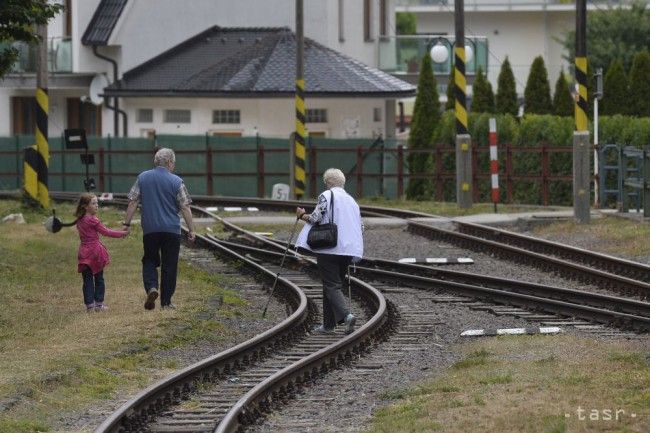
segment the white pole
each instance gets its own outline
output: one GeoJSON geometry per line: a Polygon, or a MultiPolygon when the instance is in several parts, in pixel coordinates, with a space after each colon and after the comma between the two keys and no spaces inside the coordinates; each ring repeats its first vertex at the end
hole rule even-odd
{"type": "Polygon", "coordinates": [[[594,99],[594,178],[594,207],[597,208],[599,207],[598,179],[599,170],[598,163],[598,124],[598,99],[596,96],[594,99]]]}

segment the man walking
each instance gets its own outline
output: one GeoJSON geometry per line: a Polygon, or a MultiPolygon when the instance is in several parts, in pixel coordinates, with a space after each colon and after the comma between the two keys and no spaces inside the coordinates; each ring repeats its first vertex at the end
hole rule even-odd
{"type": "Polygon", "coordinates": [[[155,302],[159,295],[158,287],[160,287],[161,309],[176,308],[171,302],[176,286],[178,259],[180,250],[181,230],[179,212],[181,212],[189,231],[188,239],[192,243],[195,238],[193,220],[190,207],[191,199],[182,179],[173,173],[175,166],[175,155],[172,149],[162,148],[156,152],[154,159],[154,168],[141,173],[128,194],[129,204],[127,208],[124,224],[128,229],[139,204],[141,205],[141,219],[144,253],[142,260],[142,273],[146,299],[144,308],[152,311],[155,307],[155,302]],[[161,268],[159,285],[157,267],[161,268]]]}

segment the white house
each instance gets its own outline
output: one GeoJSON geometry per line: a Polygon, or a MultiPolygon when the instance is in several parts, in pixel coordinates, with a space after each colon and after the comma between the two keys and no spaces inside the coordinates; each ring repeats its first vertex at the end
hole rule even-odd
{"type": "MultiPolygon", "coordinates": [[[[464,7],[465,38],[478,38],[485,41],[487,49],[484,70],[495,89],[502,62],[507,56],[512,67],[516,82],[517,92],[523,94],[533,59],[542,55],[548,72],[551,87],[557,79],[562,68],[567,72],[570,65],[563,57],[567,55],[558,39],[562,39],[567,31],[575,30],[575,2],[563,0],[464,0],[464,7]]],[[[417,20],[417,33],[421,36],[454,35],[454,0],[397,0],[396,11],[414,13],[417,20]]],[[[612,4],[630,3],[626,1],[608,2],[595,0],[587,2],[587,12],[605,8],[612,4]]]]}
{"type": "MultiPolygon", "coordinates": [[[[249,29],[249,36],[258,28],[273,29],[287,36],[295,27],[295,0],[187,0],[58,0],[65,4],[66,12],[50,22],[48,29],[50,51],[49,82],[49,136],[60,135],[65,128],[84,127],[90,135],[117,135],[140,136],[154,133],[197,134],[214,133],[287,137],[294,127],[293,93],[285,87],[295,72],[295,60],[272,53],[265,53],[267,59],[283,59],[277,70],[266,69],[264,73],[285,78],[275,92],[257,93],[252,86],[247,94],[224,91],[198,94],[200,86],[184,93],[168,88],[167,92],[135,86],[132,78],[157,59],[166,59],[168,66],[182,58],[184,44],[211,29],[249,29]],[[176,61],[169,58],[169,52],[174,52],[176,61]]],[[[415,88],[378,70],[378,41],[394,34],[394,0],[304,0],[304,27],[307,49],[325,66],[327,55],[339,68],[329,68],[328,73],[340,74],[338,83],[333,75],[326,81],[316,79],[319,71],[309,67],[310,57],[306,61],[306,102],[308,118],[307,129],[313,133],[335,138],[358,136],[394,136],[396,99],[414,94],[415,88]]],[[[33,133],[35,74],[32,49],[22,46],[23,54],[14,71],[0,81],[0,120],[0,136],[33,133]]],[[[198,56],[185,70],[177,64],[172,69],[189,78],[201,72],[194,67],[215,68],[220,59],[203,64],[198,56]]],[[[255,56],[249,56],[250,64],[239,64],[242,73],[254,69],[255,56]]],[[[234,66],[237,52],[223,53],[228,60],[234,66]]],[[[276,49],[291,49],[291,44],[277,44],[276,49]]]]}

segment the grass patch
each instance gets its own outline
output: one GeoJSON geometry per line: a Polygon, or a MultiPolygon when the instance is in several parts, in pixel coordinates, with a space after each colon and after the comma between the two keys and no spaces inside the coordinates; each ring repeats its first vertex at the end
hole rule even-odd
{"type": "MultiPolygon", "coordinates": [[[[22,212],[28,224],[0,224],[0,280],[3,286],[0,295],[0,381],[0,433],[13,433],[55,430],[57,421],[66,412],[81,411],[116,395],[133,393],[179,367],[175,360],[161,362],[156,355],[158,351],[204,341],[221,341],[232,336],[232,331],[226,328],[219,319],[224,316],[253,314],[237,293],[224,288],[233,278],[210,274],[181,261],[175,300],[180,310],[144,312],[143,308],[144,294],[141,278],[142,234],[138,226],[133,226],[131,236],[125,239],[101,238],[111,255],[111,264],[105,269],[107,313],[87,314],[83,304],[81,276],[77,272],[76,258],[79,240],[76,228],[65,228],[57,234],[47,233],[41,223],[51,212],[22,208],[18,201],[0,201],[0,215],[22,212]]],[[[124,214],[120,210],[102,207],[98,216],[107,227],[118,228],[124,214]]],[[[74,205],[56,203],[57,214],[64,222],[71,221],[74,205]]]]}
{"type": "Polygon", "coordinates": [[[400,400],[378,411],[367,433],[394,432],[420,433],[442,431],[450,433],[479,432],[528,433],[647,432],[650,425],[650,366],[647,360],[647,348],[635,342],[610,342],[584,339],[569,335],[553,336],[519,336],[477,340],[464,346],[465,357],[434,379],[418,385],[415,391],[402,390],[400,400]]]}
{"type": "Polygon", "coordinates": [[[590,243],[589,248],[604,253],[619,256],[623,255],[633,257],[650,257],[650,243],[646,242],[650,235],[650,225],[628,219],[613,217],[604,217],[602,218],[594,219],[588,224],[580,224],[575,221],[568,220],[563,222],[558,222],[550,225],[537,227],[534,231],[534,235],[542,237],[564,236],[568,234],[590,240],[599,240],[590,243]]]}

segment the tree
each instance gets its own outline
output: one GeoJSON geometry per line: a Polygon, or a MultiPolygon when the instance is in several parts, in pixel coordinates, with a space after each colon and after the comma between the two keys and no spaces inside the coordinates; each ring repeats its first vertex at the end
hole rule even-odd
{"type": "Polygon", "coordinates": [[[35,43],[39,42],[39,38],[36,34],[36,25],[45,24],[64,8],[62,4],[49,4],[48,0],[2,0],[0,3],[0,77],[3,77],[10,70],[12,66],[19,58],[19,54],[18,50],[10,45],[13,42],[18,42],[35,43]]]}
{"type": "Polygon", "coordinates": [[[573,116],[575,108],[574,107],[575,102],[569,88],[569,85],[565,77],[563,67],[555,85],[555,90],[553,98],[553,114],[560,116],[573,116]]]}
{"type": "Polygon", "coordinates": [[[628,79],[624,69],[623,63],[621,59],[617,59],[608,68],[605,75],[603,85],[603,93],[601,115],[610,115],[620,114],[624,115],[629,113],[630,96],[629,92],[628,79]]]}
{"type": "MultiPolygon", "coordinates": [[[[433,73],[431,59],[427,52],[422,59],[410,133],[408,141],[409,150],[432,149],[433,132],[440,119],[439,96],[437,90],[437,84],[433,73]]],[[[429,178],[412,178],[409,181],[406,193],[408,199],[425,200],[431,197],[433,190],[433,181],[429,178]]],[[[411,175],[430,175],[433,171],[433,158],[431,154],[411,153],[408,158],[409,167],[411,175]]]]}
{"type": "Polygon", "coordinates": [[[550,85],[548,79],[548,74],[542,57],[538,56],[533,60],[524,93],[525,105],[525,112],[533,114],[550,114],[552,111],[552,106],[550,94],[550,85]]]}
{"type": "Polygon", "coordinates": [[[630,73],[629,85],[630,91],[630,114],[642,117],[650,116],[650,83],[648,77],[650,77],[650,53],[644,50],[635,55],[630,73]]]}
{"type": "Polygon", "coordinates": [[[412,35],[416,34],[416,28],[417,22],[415,13],[405,12],[397,12],[396,17],[396,31],[397,35],[412,35]]]}
{"type": "Polygon", "coordinates": [[[448,79],[447,90],[446,94],[447,98],[445,105],[445,110],[455,110],[455,71],[452,66],[448,79]]]}
{"type": "Polygon", "coordinates": [[[471,111],[478,113],[484,112],[489,113],[494,113],[495,110],[494,95],[491,84],[486,78],[482,71],[481,67],[479,65],[473,85],[473,93],[471,111]]]}
{"type": "MultiPolygon", "coordinates": [[[[634,54],[650,46],[650,13],[646,8],[646,2],[638,2],[631,5],[619,6],[615,8],[598,7],[596,11],[591,9],[587,15],[586,36],[588,62],[594,70],[598,68],[605,68],[618,58],[622,59],[624,70],[629,70],[632,65],[634,54]]],[[[575,29],[566,33],[562,43],[567,53],[566,60],[573,64],[575,57],[575,29]]]]}
{"type": "Polygon", "coordinates": [[[507,56],[501,66],[501,69],[498,77],[497,90],[495,101],[496,112],[503,114],[511,114],[515,117],[518,113],[518,108],[516,88],[514,75],[507,56]]]}

